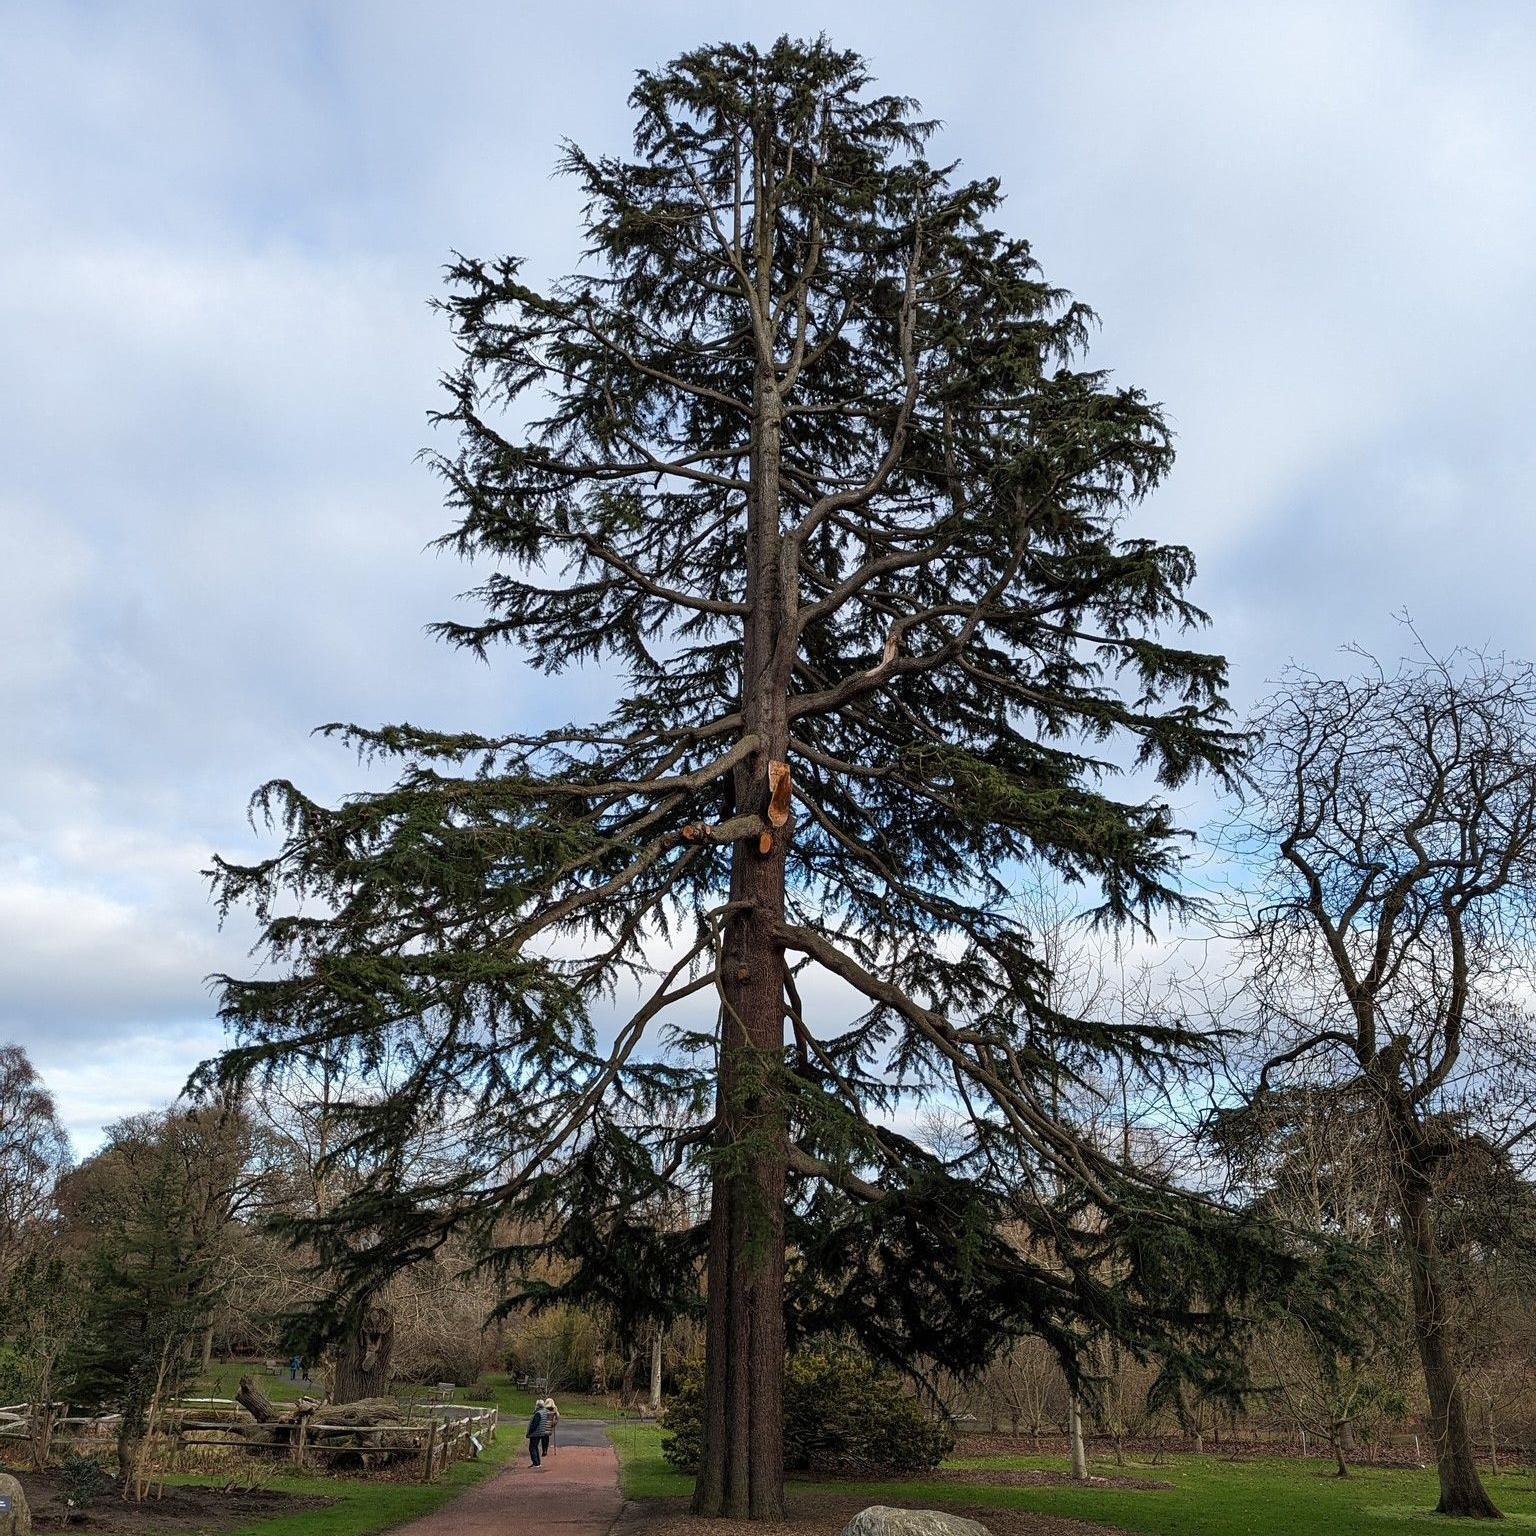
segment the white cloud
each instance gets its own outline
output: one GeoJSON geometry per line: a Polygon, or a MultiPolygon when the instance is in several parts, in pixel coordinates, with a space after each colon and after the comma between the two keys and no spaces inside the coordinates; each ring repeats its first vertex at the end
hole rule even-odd
{"type": "Polygon", "coordinates": [[[56,1039],[42,1041],[29,1052],[56,1097],[77,1157],[87,1156],[100,1141],[101,1128],[131,1114],[163,1108],[177,1099],[193,1067],[219,1050],[219,1034],[212,1026],[168,1026],[162,1023],[152,1028],[121,1027],[101,1050],[81,1050],[56,1039]]]}
{"type": "Polygon", "coordinates": [[[20,870],[0,869],[0,927],[7,939],[0,951],[0,1029],[24,1044],[50,1039],[62,1028],[79,1039],[102,1035],[133,1021],[185,1018],[211,1012],[203,978],[218,965],[239,958],[218,940],[209,912],[187,912],[143,895],[133,901],[104,894],[88,877],[50,881],[20,870]]]}
{"type": "Polygon", "coordinates": [[[623,147],[631,72],[711,37],[821,31],[868,52],[885,87],[915,93],[947,123],[941,146],[1007,189],[1004,222],[1032,238],[1052,280],[1071,286],[1105,315],[1097,358],[1167,403],[1180,431],[1181,461],[1139,528],[1193,543],[1205,573],[1200,590],[1246,697],[1288,652],[1325,664],[1342,639],[1395,643],[1388,615],[1406,603],[1440,642],[1477,639],[1536,654],[1526,586],[1536,555],[1526,381],[1536,360],[1536,17],[1526,5],[1286,4],[907,5],[789,0],[766,26],[746,4],[514,8],[475,2],[436,12],[401,3],[216,8],[148,1],[114,9],[66,3],[19,13],[0,58],[0,315],[8,399],[0,428],[0,918],[3,1015],[47,1053],[52,1084],[79,1123],[174,1091],[210,1026],[201,977],[244,941],[217,933],[199,872],[211,850],[254,847],[242,813],[251,787],[278,772],[330,796],[357,781],[349,762],[306,734],[320,720],[402,718],[485,727],[583,711],[602,683],[562,678],[558,694],[509,663],[485,670],[421,639],[470,577],[420,550],[442,527],[436,486],[413,460],[449,349],[442,321],[425,310],[449,249],[526,254],[536,275],[565,267],[577,248],[575,189],[548,176],[563,133],[603,150],[623,147]]]}

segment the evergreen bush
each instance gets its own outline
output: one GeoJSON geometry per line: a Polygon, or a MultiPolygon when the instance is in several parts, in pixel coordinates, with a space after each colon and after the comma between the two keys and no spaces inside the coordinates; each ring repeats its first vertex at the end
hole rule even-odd
{"type": "Polygon", "coordinates": [[[60,1485],[68,1506],[72,1509],[82,1511],[89,1509],[96,1501],[115,1487],[115,1480],[102,1463],[94,1457],[67,1451],[62,1461],[60,1471],[60,1485]]]}
{"type": "MultiPolygon", "coordinates": [[[[797,1353],[787,1360],[784,1382],[784,1439],[786,1471],[845,1475],[907,1475],[932,1471],[954,1447],[950,1427],[930,1420],[904,1389],[900,1379],[853,1350],[819,1350],[797,1353]]],[[[702,1425],[702,1383],[696,1370],[684,1374],[667,1408],[663,1455],[678,1469],[693,1473],[699,1465],[702,1425]]]]}

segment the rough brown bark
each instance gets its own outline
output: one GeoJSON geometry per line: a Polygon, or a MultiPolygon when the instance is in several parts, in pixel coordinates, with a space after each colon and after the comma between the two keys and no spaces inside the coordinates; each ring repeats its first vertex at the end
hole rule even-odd
{"type": "Polygon", "coordinates": [[[375,1398],[343,1403],[332,1403],[317,1409],[313,1403],[276,1404],[247,1376],[242,1376],[235,1400],[250,1413],[256,1424],[244,1428],[239,1424],[224,1426],[237,1432],[247,1432],[252,1454],[285,1457],[294,1446],[302,1426],[311,1445],[356,1451],[358,1461],[365,1465],[375,1461],[387,1462],[418,1454],[419,1444],[412,1434],[392,1432],[405,1421],[400,1407],[391,1400],[375,1398]]]}
{"type": "MultiPolygon", "coordinates": [[[[704,1447],[694,1503],[696,1513],[733,1518],[776,1519],[783,1513],[782,1410],[785,1126],[770,1074],[778,1067],[783,1027],[783,957],[773,943],[773,918],[753,904],[736,924],[726,960],[735,982],[728,988],[720,1092],[721,1132],[712,1200],[704,1447]]],[[[753,848],[744,858],[761,864],[740,869],[733,886],[748,903],[765,899],[782,911],[782,857],[761,858],[753,848]]]]}
{"type": "Polygon", "coordinates": [[[694,1503],[697,1513],[738,1518],[777,1518],[782,1514],[783,1214],[783,1161],[751,1150],[743,1160],[747,1168],[717,1180],[713,1198],[712,1231],[717,1237],[710,1260],[710,1317],[704,1455],[694,1503]]]}
{"type": "MultiPolygon", "coordinates": [[[[782,413],[769,347],[759,359],[753,429],[742,697],[745,730],[758,736],[759,750],[738,768],[732,785],[737,811],[759,810],[779,828],[766,852],[759,842],[737,842],[733,849],[730,919],[723,951],[720,1076],[711,1223],[703,1447],[693,1506],[698,1515],[777,1520],[783,1516],[783,1279],[787,1130],[775,1080],[782,1061],[785,1013],[785,956],[778,936],[785,914],[785,849],[793,833],[786,776],[790,668],[794,651],[795,583],[784,579],[779,500],[780,436],[782,413]]],[[[772,266],[760,251],[759,270],[766,275],[772,266]]]]}
{"type": "Polygon", "coordinates": [[[370,1306],[364,1312],[355,1330],[349,1335],[337,1355],[332,1395],[336,1402],[345,1403],[386,1396],[390,1383],[394,1320],[389,1311],[382,1306],[370,1306]]]}
{"type": "Polygon", "coordinates": [[[241,1375],[235,1399],[238,1404],[246,1409],[259,1424],[273,1423],[283,1415],[267,1395],[258,1388],[250,1375],[241,1375]]]}
{"type": "Polygon", "coordinates": [[[1430,1412],[1430,1436],[1435,1451],[1440,1488],[1438,1514],[1489,1519],[1503,1518],[1482,1484],[1478,1473],[1464,1398],[1449,1335],[1449,1317],[1428,1189],[1409,1169],[1405,1174],[1400,1196],[1412,1282],[1414,1333],[1425,1380],[1430,1412]]]}

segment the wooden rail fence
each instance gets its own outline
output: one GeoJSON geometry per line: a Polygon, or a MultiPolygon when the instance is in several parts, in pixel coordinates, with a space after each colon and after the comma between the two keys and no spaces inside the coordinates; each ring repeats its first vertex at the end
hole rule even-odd
{"type": "MultiPolygon", "coordinates": [[[[326,1424],[323,1405],[295,1424],[257,1424],[233,1398],[186,1398],[171,1404],[160,1414],[159,1437],[169,1442],[173,1455],[200,1449],[264,1450],[288,1455],[296,1469],[322,1464],[326,1457],[340,1454],[396,1458],[407,1452],[417,1461],[421,1481],[432,1481],[455,1462],[470,1457],[498,1436],[498,1411],[495,1407],[464,1404],[416,1403],[406,1405],[404,1421],[371,1426],[326,1424]],[[327,1434],[346,1438],[327,1442],[327,1434]]],[[[72,1450],[109,1437],[120,1421],[121,1415],[70,1415],[66,1403],[0,1405],[0,1444],[41,1445],[45,1461],[66,1441],[72,1450]]]]}

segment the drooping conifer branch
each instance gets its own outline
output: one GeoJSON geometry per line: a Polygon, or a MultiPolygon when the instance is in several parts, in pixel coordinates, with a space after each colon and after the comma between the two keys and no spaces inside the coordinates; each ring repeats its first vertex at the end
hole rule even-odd
{"type": "Polygon", "coordinates": [[[1123,534],[1123,518],[1169,468],[1170,435],[1155,405],[1082,363],[1090,313],[1043,279],[1026,243],[997,229],[1000,189],[926,158],[932,128],[903,97],[879,94],[855,55],[789,41],[698,51],[638,80],[631,156],[564,155],[586,199],[586,261],[566,280],[535,288],[515,260],[454,259],[442,308],[460,351],[437,422],[457,443],[434,459],[453,522],[440,544],[482,567],[478,619],[438,624],[437,635],[483,656],[502,646],[544,675],[595,663],[617,687],[606,719],[512,733],[333,727],[365,757],[399,765],[396,783],[327,808],[277,781],[255,803],[284,839],[269,860],[214,866],[219,902],[255,906],[270,967],[258,979],[221,978],[223,1014],[239,1037],[226,1071],[277,1069],[296,1050],[404,1051],[413,1067],[391,1102],[351,1106],[352,1145],[394,1149],[414,1116],[441,1111],[474,1130],[453,1173],[413,1189],[402,1166],[329,1217],[330,1250],[354,1280],[463,1228],[479,1235],[486,1261],[513,1270],[541,1257],[563,1265],[563,1294],[593,1296],[629,1319],[676,1308],[706,1242],[710,1250],[710,1426],[700,1507],[761,1515],[778,1509],[774,1416],[786,1285],[788,1327],[852,1327],[889,1355],[900,1338],[963,1370],[1019,1330],[1041,1329],[1069,1362],[1085,1328],[1108,1328],[1184,1370],[1217,1358],[1192,1338],[1211,1313],[1170,1288],[1175,1248],[1211,1306],[1286,1263],[1208,1206],[1116,1168],[1050,1110],[1043,1083],[1087,1060],[1166,1061],[1191,1047],[1187,1029],[1120,1030],[1052,1007],[1046,967],[1010,900],[1026,866],[1095,890],[1107,922],[1142,922],[1179,905],[1177,830],[1160,796],[1106,792],[1126,750],[1162,785],[1232,772],[1242,743],[1227,723],[1224,662],[1171,640],[1199,623],[1189,551],[1123,534]],[[913,1090],[951,1093],[971,1126],[967,1152],[948,1164],[880,1123],[913,1090]],[[855,1304],[834,1276],[906,1263],[929,1313],[855,1304]],[[790,957],[808,957],[868,1000],[853,1021],[806,1016],[790,957]],[[645,1214],[702,1179],[715,1191],[710,1227],[645,1236],[645,1214]],[[983,1256],[944,1296],[938,1270],[962,1240],[983,1256]],[[604,1253],[644,1254],[617,1292],[604,1253]],[[680,1011],[713,994],[712,1027],[680,1011]],[[1197,1239],[1233,1260],[1186,1262],[1197,1239]]]}

